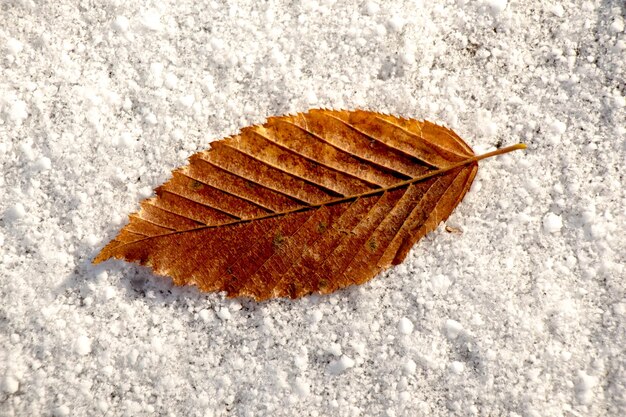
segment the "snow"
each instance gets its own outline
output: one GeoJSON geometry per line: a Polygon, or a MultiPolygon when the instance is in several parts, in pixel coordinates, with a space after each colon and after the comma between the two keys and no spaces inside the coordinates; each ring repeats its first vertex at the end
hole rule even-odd
{"type": "Polygon", "coordinates": [[[6,46],[9,53],[13,55],[16,55],[20,53],[23,49],[23,43],[18,40],[14,38],[9,38],[6,42],[6,46]]]}
{"type": "Polygon", "coordinates": [[[450,365],[450,371],[455,374],[460,375],[464,370],[464,365],[462,362],[456,361],[452,361],[450,365]]]}
{"type": "Polygon", "coordinates": [[[199,312],[199,316],[202,321],[206,323],[208,323],[212,318],[211,312],[207,309],[203,309],[199,312]]]}
{"type": "Polygon", "coordinates": [[[76,339],[75,344],[75,348],[76,353],[82,356],[88,355],[91,351],[91,342],[89,338],[87,336],[81,335],[76,339]]]}
{"type": "Polygon", "coordinates": [[[117,16],[113,22],[112,24],[112,28],[116,31],[124,32],[128,31],[129,27],[129,19],[124,16],[117,16]]]}
{"type": "Polygon", "coordinates": [[[19,382],[15,377],[10,375],[6,375],[1,381],[0,386],[0,388],[4,393],[9,394],[14,394],[18,391],[19,387],[19,382]]]}
{"type": "Polygon", "coordinates": [[[293,390],[296,395],[300,398],[304,398],[308,396],[310,393],[310,384],[308,383],[306,379],[299,377],[295,379],[293,386],[293,390]]]}
{"type": "Polygon", "coordinates": [[[417,368],[417,365],[413,359],[407,359],[403,366],[403,370],[408,374],[414,374],[417,368]]]}
{"type": "Polygon", "coordinates": [[[40,157],[33,165],[34,169],[38,171],[46,171],[50,169],[51,169],[51,160],[47,157],[40,157]]]}
{"type": "Polygon", "coordinates": [[[449,339],[455,339],[461,334],[463,330],[463,326],[458,321],[451,319],[447,319],[445,323],[445,331],[449,339]]]}
{"type": "Polygon", "coordinates": [[[556,16],[560,18],[562,18],[565,14],[565,10],[562,4],[555,4],[551,6],[550,11],[556,16]]]}
{"type": "Polygon", "coordinates": [[[558,120],[555,120],[550,123],[549,122],[549,127],[553,133],[559,136],[565,133],[567,127],[565,123],[558,120]]]}
{"type": "Polygon", "coordinates": [[[626,251],[626,184],[623,177],[626,152],[625,30],[622,1],[458,0],[439,2],[405,0],[224,2],[161,1],[138,4],[116,0],[97,5],[60,0],[53,2],[9,1],[0,6],[0,265],[0,415],[215,415],[409,416],[478,415],[626,415],[626,251]],[[117,261],[94,266],[89,262],[126,221],[126,217],[191,154],[268,116],[304,111],[311,107],[364,108],[443,123],[481,152],[523,141],[529,149],[482,162],[473,187],[446,224],[418,243],[403,263],[364,285],[325,296],[257,303],[175,286],[145,269],[117,261]]]}
{"type": "Polygon", "coordinates": [[[544,230],[548,233],[554,233],[559,232],[563,226],[562,217],[554,213],[547,213],[544,217],[543,222],[543,226],[544,230]]]}
{"type": "Polygon", "coordinates": [[[340,344],[336,343],[330,343],[330,344],[326,349],[328,353],[336,357],[341,356],[342,352],[342,349],[340,344]]]}
{"type": "Polygon", "coordinates": [[[440,293],[445,293],[448,289],[452,283],[450,279],[446,275],[440,274],[431,277],[431,286],[435,292],[440,293]]]}
{"type": "Polygon", "coordinates": [[[582,404],[589,404],[593,399],[593,388],[597,383],[597,379],[593,376],[589,375],[583,371],[578,371],[575,385],[576,395],[577,401],[582,404]]]}
{"type": "Polygon", "coordinates": [[[26,215],[26,211],[24,205],[20,203],[16,203],[16,204],[6,210],[5,213],[4,218],[5,222],[9,222],[17,220],[25,216],[26,215]]]}
{"type": "Polygon", "coordinates": [[[399,322],[398,327],[399,332],[404,335],[408,335],[412,333],[414,329],[414,325],[413,324],[408,318],[404,317],[402,317],[399,322]]]}
{"type": "Polygon", "coordinates": [[[328,372],[332,375],[338,375],[355,366],[355,361],[347,356],[343,355],[340,359],[334,360],[328,365],[328,372]]]}
{"type": "Polygon", "coordinates": [[[161,18],[160,13],[154,9],[144,11],[141,21],[144,27],[152,31],[158,31],[162,29],[161,18]]]}
{"type": "Polygon", "coordinates": [[[217,315],[222,321],[230,320],[232,316],[228,308],[224,307],[222,308],[221,308],[217,311],[217,315]]]}
{"type": "Polygon", "coordinates": [[[625,27],[624,22],[624,20],[620,17],[616,17],[610,27],[611,31],[617,33],[623,32],[625,27]]]}
{"type": "Polygon", "coordinates": [[[503,12],[507,6],[508,1],[506,0],[485,0],[484,3],[486,5],[496,14],[503,12]]]}
{"type": "Polygon", "coordinates": [[[395,16],[390,17],[387,22],[387,26],[391,32],[399,32],[401,31],[403,27],[405,22],[403,18],[399,15],[395,15],[395,16]]]}
{"type": "Polygon", "coordinates": [[[16,99],[12,102],[8,102],[4,105],[6,106],[5,112],[8,120],[12,122],[18,126],[22,124],[24,120],[28,117],[28,107],[27,103],[20,99],[16,99]]]}
{"type": "Polygon", "coordinates": [[[70,415],[70,409],[67,405],[63,404],[55,408],[53,412],[53,416],[58,417],[65,417],[70,415]]]}

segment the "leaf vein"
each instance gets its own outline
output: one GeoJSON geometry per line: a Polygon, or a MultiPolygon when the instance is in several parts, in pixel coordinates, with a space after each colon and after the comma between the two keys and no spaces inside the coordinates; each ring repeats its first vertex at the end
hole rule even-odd
{"type": "Polygon", "coordinates": [[[348,122],[342,119],[331,114],[326,113],[328,117],[334,118],[339,121],[346,126],[370,140],[376,141],[377,143],[381,144],[391,150],[402,154],[420,162],[422,164],[427,166],[431,168],[439,169],[441,168],[437,166],[412,153],[392,145],[384,141],[361,130],[355,126],[348,122]]]}
{"type": "Polygon", "coordinates": [[[279,142],[274,140],[268,136],[264,135],[256,130],[253,130],[253,132],[266,140],[287,151],[306,160],[310,161],[323,167],[341,174],[348,176],[365,183],[371,187],[378,188],[382,188],[382,185],[362,178],[355,174],[350,173],[334,167],[319,160],[309,156],[302,154],[295,150],[279,142]]]}
{"type": "Polygon", "coordinates": [[[276,189],[271,187],[267,185],[243,176],[227,169],[213,162],[200,157],[199,156],[198,160],[211,165],[230,174],[239,178],[250,182],[251,183],[282,195],[293,200],[298,204],[305,205],[311,204],[311,202],[306,201],[299,198],[288,193],[284,190],[276,189]]]}
{"type": "Polygon", "coordinates": [[[320,189],[335,195],[345,197],[345,195],[338,191],[326,186],[291,172],[281,167],[276,166],[269,162],[261,159],[231,145],[226,142],[225,141],[222,145],[231,149],[239,152],[248,157],[266,165],[285,174],[287,174],[299,180],[320,188],[320,189]]]}
{"type": "Polygon", "coordinates": [[[366,158],[366,157],[352,153],[351,151],[344,149],[333,143],[329,141],[324,137],[313,132],[299,125],[288,120],[281,120],[282,123],[288,124],[296,127],[304,132],[318,139],[324,143],[356,159],[360,160],[377,168],[377,169],[391,173],[394,175],[407,179],[411,178],[411,176],[391,167],[386,166],[366,158]]]}
{"type": "Polygon", "coordinates": [[[247,203],[252,204],[266,211],[271,212],[276,212],[272,209],[267,207],[262,204],[242,196],[218,187],[207,182],[199,179],[195,177],[190,174],[183,171],[179,171],[180,174],[200,183],[214,189],[236,198],[239,198],[247,203]]]}
{"type": "MultiPolygon", "coordinates": [[[[236,220],[242,220],[241,217],[227,211],[211,205],[207,203],[196,200],[186,196],[180,194],[166,188],[161,187],[158,192],[166,192],[170,194],[178,197],[192,202],[203,206],[210,209],[214,210],[229,216],[236,220]]],[[[202,223],[205,224],[207,223],[202,223]]]]}

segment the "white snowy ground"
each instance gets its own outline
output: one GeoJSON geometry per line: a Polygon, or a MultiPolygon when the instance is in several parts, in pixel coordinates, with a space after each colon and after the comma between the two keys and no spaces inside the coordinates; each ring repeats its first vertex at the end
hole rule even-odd
{"type": "Polygon", "coordinates": [[[282,1],[158,1],[129,4],[125,1],[11,0],[0,3],[0,284],[0,415],[327,416],[505,415],[514,416],[623,416],[626,412],[626,206],[624,170],[626,159],[626,38],[623,0],[569,1],[282,1]],[[143,199],[192,153],[246,125],[262,122],[266,117],[315,107],[364,108],[435,121],[453,128],[478,151],[523,141],[530,149],[484,162],[473,188],[448,222],[463,233],[435,232],[417,244],[405,263],[362,286],[323,297],[257,303],[179,288],[141,268],[118,261],[94,267],[89,262],[143,199]]]}

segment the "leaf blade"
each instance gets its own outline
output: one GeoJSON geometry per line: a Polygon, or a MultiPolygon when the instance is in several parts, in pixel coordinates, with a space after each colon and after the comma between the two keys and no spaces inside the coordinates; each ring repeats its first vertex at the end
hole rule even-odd
{"type": "MultiPolygon", "coordinates": [[[[188,165],[174,171],[173,177],[157,189],[157,196],[143,201],[140,211],[130,216],[130,222],[93,260],[98,263],[110,258],[123,259],[151,267],[156,274],[171,276],[176,285],[196,285],[203,291],[226,291],[229,296],[247,296],[260,300],[276,297],[299,297],[313,292],[326,293],[371,279],[381,270],[402,261],[414,243],[448,217],[470,188],[478,167],[478,160],[508,151],[502,150],[477,157],[466,143],[451,130],[430,123],[364,111],[313,110],[308,113],[270,118],[266,124],[243,129],[240,134],[212,144],[211,149],[193,155],[188,165]]],[[[523,145],[516,145],[509,150],[521,149],[523,145]]]]}

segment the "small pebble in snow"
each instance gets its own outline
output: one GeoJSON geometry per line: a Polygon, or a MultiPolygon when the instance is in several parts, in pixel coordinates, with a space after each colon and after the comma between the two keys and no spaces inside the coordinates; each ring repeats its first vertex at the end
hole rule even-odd
{"type": "Polygon", "coordinates": [[[458,375],[462,373],[464,369],[464,364],[461,362],[457,361],[453,361],[450,365],[450,369],[453,373],[458,375]]]}
{"type": "Polygon", "coordinates": [[[563,225],[561,216],[555,214],[551,212],[544,216],[543,221],[543,227],[545,232],[550,233],[555,233],[560,231],[563,225]]]}
{"type": "Polygon", "coordinates": [[[9,394],[13,394],[18,391],[19,387],[19,381],[14,377],[10,375],[5,375],[1,382],[1,386],[0,388],[4,393],[9,394]]]}
{"type": "Polygon", "coordinates": [[[333,361],[329,364],[327,369],[330,374],[337,375],[342,373],[348,369],[354,367],[356,361],[344,355],[339,359],[333,361]]]}
{"type": "Polygon", "coordinates": [[[25,208],[24,208],[23,204],[18,202],[14,205],[8,209],[6,211],[4,216],[5,220],[9,220],[12,221],[17,220],[24,217],[26,214],[25,208]]]}
{"type": "Polygon", "coordinates": [[[412,322],[408,319],[408,318],[405,317],[401,318],[398,325],[398,329],[402,334],[407,335],[411,334],[413,332],[414,326],[412,322]]]}
{"type": "Polygon", "coordinates": [[[225,321],[230,319],[231,318],[231,314],[228,308],[224,307],[217,312],[218,317],[223,320],[225,321]]]}
{"type": "Polygon", "coordinates": [[[125,32],[128,30],[129,26],[129,20],[124,16],[118,16],[114,21],[112,24],[112,28],[117,31],[121,32],[125,32]]]}
{"type": "Polygon", "coordinates": [[[463,329],[462,324],[457,321],[451,319],[447,319],[445,324],[445,328],[448,338],[452,339],[456,339],[459,335],[463,329]]]}
{"type": "Polygon", "coordinates": [[[77,338],[75,344],[74,348],[76,352],[80,355],[84,356],[89,354],[91,351],[91,343],[90,339],[86,336],[82,335],[77,338]]]}

